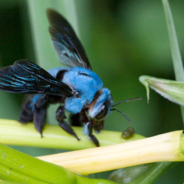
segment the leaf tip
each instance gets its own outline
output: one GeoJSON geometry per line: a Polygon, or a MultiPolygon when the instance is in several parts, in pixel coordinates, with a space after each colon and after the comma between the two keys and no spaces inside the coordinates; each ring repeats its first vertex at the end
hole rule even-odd
{"type": "Polygon", "coordinates": [[[143,76],[145,75],[139,77],[139,81],[145,86],[147,94],[147,103],[149,103],[149,86],[147,80],[149,76],[143,76]]]}

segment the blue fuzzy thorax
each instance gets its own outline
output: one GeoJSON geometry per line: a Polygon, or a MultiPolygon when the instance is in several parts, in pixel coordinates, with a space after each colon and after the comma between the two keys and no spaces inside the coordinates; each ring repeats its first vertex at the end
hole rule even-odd
{"type": "Polygon", "coordinates": [[[90,104],[92,101],[94,97],[95,93],[103,87],[103,84],[101,80],[98,76],[98,75],[91,71],[84,68],[78,67],[73,67],[67,72],[66,72],[62,81],[63,82],[67,84],[72,88],[79,92],[79,96],[78,98],[74,97],[66,98],[65,105],[65,109],[70,112],[75,113],[73,114],[80,112],[84,106],[90,104]]]}
{"type": "Polygon", "coordinates": [[[74,97],[66,98],[65,103],[65,109],[70,112],[74,114],[75,114],[81,111],[84,106],[90,104],[92,101],[96,92],[101,89],[102,89],[103,85],[103,83],[97,74],[96,74],[90,70],[80,67],[71,67],[73,68],[65,67],[60,67],[56,68],[53,68],[48,71],[55,79],[59,71],[66,70],[68,71],[66,72],[65,72],[62,82],[66,83],[68,85],[73,89],[74,89],[79,92],[79,96],[78,98],[74,97]]]}

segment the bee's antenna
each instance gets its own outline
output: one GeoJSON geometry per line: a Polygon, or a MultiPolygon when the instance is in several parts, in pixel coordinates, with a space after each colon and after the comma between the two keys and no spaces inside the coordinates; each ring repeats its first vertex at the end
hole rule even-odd
{"type": "Polygon", "coordinates": [[[126,102],[138,100],[141,100],[143,98],[134,98],[130,99],[118,102],[118,103],[112,105],[112,107],[113,107],[121,103],[126,102]]]}
{"type": "Polygon", "coordinates": [[[127,120],[128,121],[132,124],[132,123],[126,115],[122,112],[116,109],[111,109],[111,111],[116,111],[122,114],[127,120]]]}

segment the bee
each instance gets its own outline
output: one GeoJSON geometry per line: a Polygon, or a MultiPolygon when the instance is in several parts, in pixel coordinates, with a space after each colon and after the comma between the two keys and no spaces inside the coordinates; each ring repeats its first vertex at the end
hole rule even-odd
{"type": "Polygon", "coordinates": [[[71,112],[71,120],[74,125],[77,121],[80,125],[80,122],[85,123],[84,133],[87,134],[92,141],[96,146],[100,145],[98,140],[93,134],[93,129],[99,132],[103,127],[105,118],[109,115],[110,111],[115,110],[123,114],[128,121],[130,121],[124,114],[113,107],[121,102],[113,105],[113,101],[111,93],[109,89],[103,87],[103,83],[97,74],[93,72],[90,64],[83,47],[72,28],[64,17],[54,10],[48,8],[47,12],[47,16],[50,24],[49,31],[54,49],[60,62],[66,66],[64,67],[53,68],[47,71],[34,63],[26,59],[16,61],[13,65],[6,67],[0,69],[0,88],[1,90],[13,93],[29,94],[23,104],[19,120],[21,123],[25,123],[33,121],[36,129],[42,135],[42,130],[43,130],[47,113],[47,109],[50,104],[61,103],[56,112],[56,119],[58,122],[60,127],[68,133],[74,136],[78,140],[80,140],[68,123],[66,121],[65,111],[71,112]]]}

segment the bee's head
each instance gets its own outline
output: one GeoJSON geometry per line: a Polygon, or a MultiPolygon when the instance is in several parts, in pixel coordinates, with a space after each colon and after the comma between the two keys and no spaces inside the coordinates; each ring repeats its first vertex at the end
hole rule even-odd
{"type": "Polygon", "coordinates": [[[111,107],[113,103],[112,96],[110,92],[107,88],[102,88],[104,89],[100,90],[96,93],[92,102],[89,106],[89,110],[88,111],[90,117],[98,121],[105,119],[109,113],[111,109],[111,107]]]}
{"type": "Polygon", "coordinates": [[[110,111],[115,111],[119,112],[131,123],[132,123],[125,114],[117,109],[112,108],[124,102],[126,102],[133,101],[143,99],[141,98],[135,98],[122,101],[119,102],[115,104],[113,104],[112,96],[110,92],[107,88],[102,88],[104,89],[100,90],[96,93],[92,102],[89,106],[88,111],[90,117],[98,122],[99,121],[104,120],[108,115],[110,111]]]}

